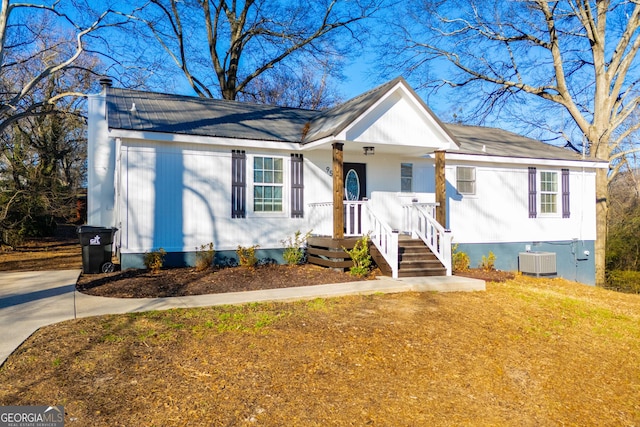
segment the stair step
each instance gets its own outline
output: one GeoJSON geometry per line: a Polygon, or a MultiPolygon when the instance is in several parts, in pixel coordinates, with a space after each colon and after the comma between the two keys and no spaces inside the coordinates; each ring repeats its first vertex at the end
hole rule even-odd
{"type": "Polygon", "coordinates": [[[446,269],[442,268],[417,269],[419,268],[413,269],[404,269],[406,270],[398,269],[398,277],[412,277],[435,276],[446,276],[446,269]]]}
{"type": "Polygon", "coordinates": [[[422,240],[418,239],[415,239],[411,240],[400,240],[399,242],[399,246],[402,247],[422,247],[426,246],[424,242],[422,240]]]}
{"type": "Polygon", "coordinates": [[[433,260],[437,261],[439,259],[431,252],[422,252],[418,253],[404,253],[398,254],[398,260],[403,261],[425,261],[423,260],[433,261],[433,260]]]}
{"type": "Polygon", "coordinates": [[[425,268],[441,268],[443,267],[439,260],[423,260],[401,261],[399,264],[399,269],[425,268]]]}
{"type": "MultiPolygon", "coordinates": [[[[412,239],[408,236],[400,236],[399,240],[398,257],[398,277],[442,276],[446,275],[446,270],[441,263],[428,247],[419,239],[412,239]]],[[[384,274],[390,275],[391,273],[382,256],[374,245],[371,245],[371,254],[376,256],[378,263],[383,264],[381,269],[384,274]]]]}

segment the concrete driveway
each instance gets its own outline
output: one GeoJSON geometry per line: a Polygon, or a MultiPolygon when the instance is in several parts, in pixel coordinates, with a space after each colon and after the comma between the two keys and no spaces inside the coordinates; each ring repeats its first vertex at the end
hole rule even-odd
{"type": "Polygon", "coordinates": [[[74,306],[75,284],[80,273],[79,270],[63,270],[59,271],[13,272],[0,272],[0,365],[27,338],[40,327],[54,323],[74,318],[74,306]]]}
{"type": "Polygon", "coordinates": [[[342,296],[347,295],[415,291],[419,292],[430,291],[450,292],[455,291],[485,291],[485,281],[455,276],[443,277],[419,277],[400,279],[394,279],[383,277],[376,280],[345,283],[205,295],[163,298],[120,299],[90,296],[75,291],[75,286],[81,270],[61,270],[59,271],[0,272],[0,365],[32,334],[41,327],[62,321],[85,317],[108,314],[117,314],[176,308],[197,307],[272,301],[285,301],[342,296]]]}

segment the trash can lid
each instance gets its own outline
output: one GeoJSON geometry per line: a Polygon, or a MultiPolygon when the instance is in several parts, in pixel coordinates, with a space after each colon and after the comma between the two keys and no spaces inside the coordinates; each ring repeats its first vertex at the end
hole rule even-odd
{"type": "Polygon", "coordinates": [[[114,232],[118,230],[116,227],[93,226],[89,225],[82,225],[77,227],[77,233],[81,234],[82,233],[86,233],[107,232],[114,232]]]}

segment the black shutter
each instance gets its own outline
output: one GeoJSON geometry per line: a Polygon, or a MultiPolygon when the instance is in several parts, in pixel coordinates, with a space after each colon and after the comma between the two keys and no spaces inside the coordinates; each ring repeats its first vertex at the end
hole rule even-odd
{"type": "Polygon", "coordinates": [[[570,203],[569,180],[569,169],[562,169],[562,183],[561,181],[562,189],[562,218],[570,218],[570,203]]]}
{"type": "Polygon", "coordinates": [[[245,151],[239,150],[232,150],[232,177],[231,200],[231,218],[245,218],[246,214],[246,156],[245,151]]]}
{"type": "Polygon", "coordinates": [[[304,189],[303,156],[300,154],[291,154],[291,218],[304,218],[304,202],[303,197],[304,189]]]}
{"type": "Polygon", "coordinates": [[[536,167],[528,167],[528,194],[529,214],[529,218],[537,218],[537,200],[536,177],[536,167]]]}

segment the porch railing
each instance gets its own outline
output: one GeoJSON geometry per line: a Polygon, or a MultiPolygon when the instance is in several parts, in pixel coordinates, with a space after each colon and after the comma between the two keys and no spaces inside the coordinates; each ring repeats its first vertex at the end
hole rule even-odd
{"type": "MultiPolygon", "coordinates": [[[[372,241],[376,246],[391,268],[393,278],[398,278],[398,250],[399,230],[394,229],[386,222],[378,216],[367,201],[344,201],[344,213],[345,237],[359,236],[369,233],[372,241]]],[[[419,238],[426,244],[445,267],[448,275],[452,273],[451,250],[451,243],[452,239],[450,231],[444,229],[434,218],[436,203],[413,203],[402,206],[403,212],[403,220],[402,231],[410,233],[413,238],[419,238]]],[[[310,204],[311,209],[310,215],[311,225],[315,234],[331,236],[333,232],[332,202],[310,204]]]]}
{"type": "Polygon", "coordinates": [[[405,213],[405,228],[411,232],[412,238],[420,238],[430,249],[443,265],[446,269],[448,275],[452,274],[451,246],[452,238],[450,230],[447,230],[435,220],[435,208],[438,204],[426,203],[415,203],[403,206],[405,213]]]}
{"type": "MultiPolygon", "coordinates": [[[[344,233],[345,237],[360,236],[368,232],[367,224],[363,223],[364,214],[362,215],[367,206],[366,201],[344,201],[344,233]]],[[[319,203],[310,203],[310,218],[311,226],[315,234],[330,236],[333,234],[333,202],[323,202],[319,203]]]]}
{"type": "Polygon", "coordinates": [[[398,278],[398,269],[399,247],[398,243],[399,237],[399,231],[393,229],[376,215],[369,205],[365,205],[370,233],[370,237],[372,241],[389,266],[392,272],[392,278],[398,278]]]}

